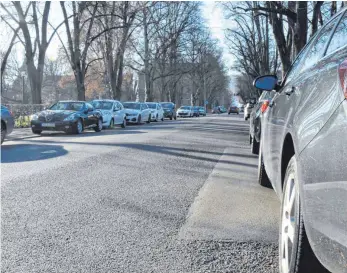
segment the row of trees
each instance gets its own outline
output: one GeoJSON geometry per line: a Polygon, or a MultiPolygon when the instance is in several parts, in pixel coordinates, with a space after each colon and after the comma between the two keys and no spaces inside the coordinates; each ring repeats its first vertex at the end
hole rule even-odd
{"type": "Polygon", "coordinates": [[[329,1],[330,2],[318,1],[249,1],[239,2],[222,3],[226,19],[233,19],[234,27],[227,29],[226,36],[231,53],[236,57],[235,67],[240,73],[236,78],[236,82],[241,96],[246,98],[259,95],[252,87],[251,83],[256,76],[267,74],[276,74],[283,77],[290,67],[292,62],[300,51],[321,26],[339,10],[345,6],[345,2],[329,1]]]}
{"type": "Polygon", "coordinates": [[[11,30],[11,37],[7,48],[1,52],[1,66],[2,96],[6,81],[10,82],[11,67],[13,67],[14,49],[20,47],[25,53],[25,68],[31,92],[31,103],[42,104],[43,89],[47,78],[55,90],[60,86],[73,83],[76,90],[76,98],[82,100],[97,95],[120,100],[132,88],[136,88],[135,75],[143,76],[146,100],[167,100],[178,101],[185,89],[191,93],[192,103],[199,103],[203,100],[213,100],[228,89],[228,77],[221,58],[221,53],[203,23],[199,2],[66,2],[59,2],[59,11],[54,9],[54,13],[61,12],[61,22],[55,22],[52,18],[52,2],[41,3],[33,2],[21,2],[1,3],[0,15],[3,24],[11,30]],[[47,49],[59,40],[58,59],[54,61],[47,59],[47,49]]]}

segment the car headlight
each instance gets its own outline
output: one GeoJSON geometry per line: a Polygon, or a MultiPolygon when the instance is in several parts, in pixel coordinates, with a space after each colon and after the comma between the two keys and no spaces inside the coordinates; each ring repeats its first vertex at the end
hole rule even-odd
{"type": "Polygon", "coordinates": [[[73,121],[76,117],[76,115],[72,114],[70,115],[63,120],[65,121],[73,121]]]}
{"type": "Polygon", "coordinates": [[[38,115],[36,114],[32,114],[34,115],[31,115],[30,119],[31,117],[31,120],[38,120],[38,115]]]}

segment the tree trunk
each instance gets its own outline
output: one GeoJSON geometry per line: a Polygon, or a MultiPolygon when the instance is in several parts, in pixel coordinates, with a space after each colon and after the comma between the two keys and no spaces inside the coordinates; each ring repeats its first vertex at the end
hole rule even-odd
{"type": "Polygon", "coordinates": [[[79,66],[77,66],[74,71],[74,74],[77,87],[77,99],[83,101],[85,100],[85,93],[84,78],[84,74],[82,70],[79,66]]]}
{"type": "Polygon", "coordinates": [[[147,15],[147,11],[148,10],[144,9],[143,16],[144,37],[145,56],[144,56],[145,76],[146,99],[146,101],[151,101],[153,100],[151,86],[150,72],[149,57],[149,45],[148,34],[147,15]]]}
{"type": "Polygon", "coordinates": [[[295,30],[294,41],[295,51],[295,55],[296,57],[301,50],[306,44],[307,40],[308,20],[307,15],[307,2],[303,1],[301,1],[297,3],[297,20],[295,30]]]}

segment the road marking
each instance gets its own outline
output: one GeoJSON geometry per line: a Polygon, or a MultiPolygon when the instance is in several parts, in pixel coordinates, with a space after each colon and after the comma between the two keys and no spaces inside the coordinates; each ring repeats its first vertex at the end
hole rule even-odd
{"type": "Polygon", "coordinates": [[[250,164],[257,164],[257,158],[252,156],[248,157],[237,156],[237,154],[244,155],[249,154],[248,150],[229,147],[225,149],[224,153],[201,189],[190,209],[185,223],[181,228],[179,232],[179,238],[189,240],[220,240],[277,242],[278,238],[278,220],[280,205],[278,199],[273,190],[264,188],[257,184],[257,172],[256,168],[249,168],[250,164]],[[238,162],[236,164],[229,162],[238,162]]]}

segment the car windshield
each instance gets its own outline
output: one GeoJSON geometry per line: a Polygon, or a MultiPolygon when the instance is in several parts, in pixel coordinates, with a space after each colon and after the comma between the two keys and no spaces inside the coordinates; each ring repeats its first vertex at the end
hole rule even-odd
{"type": "Polygon", "coordinates": [[[95,109],[111,110],[113,105],[113,102],[105,101],[93,101],[92,104],[95,109]]]}
{"type": "Polygon", "coordinates": [[[200,107],[196,106],[194,106],[193,109],[195,110],[199,110],[200,107]]]}
{"type": "Polygon", "coordinates": [[[147,103],[147,106],[152,109],[156,109],[156,107],[157,105],[153,103],[147,103]]]}
{"type": "Polygon", "coordinates": [[[126,102],[127,103],[123,103],[124,108],[128,109],[132,109],[139,110],[141,109],[141,105],[140,103],[126,102]]]}
{"type": "Polygon", "coordinates": [[[84,103],[82,102],[59,102],[53,105],[48,109],[53,110],[64,110],[81,111],[83,109],[84,105],[84,103]]]}
{"type": "Polygon", "coordinates": [[[161,103],[161,106],[164,108],[174,108],[174,104],[172,103],[161,103]]]}
{"type": "Polygon", "coordinates": [[[200,110],[204,111],[206,109],[203,107],[199,107],[199,111],[200,110]]]}
{"type": "Polygon", "coordinates": [[[189,106],[183,106],[179,108],[182,110],[191,110],[191,107],[189,106]]]}

